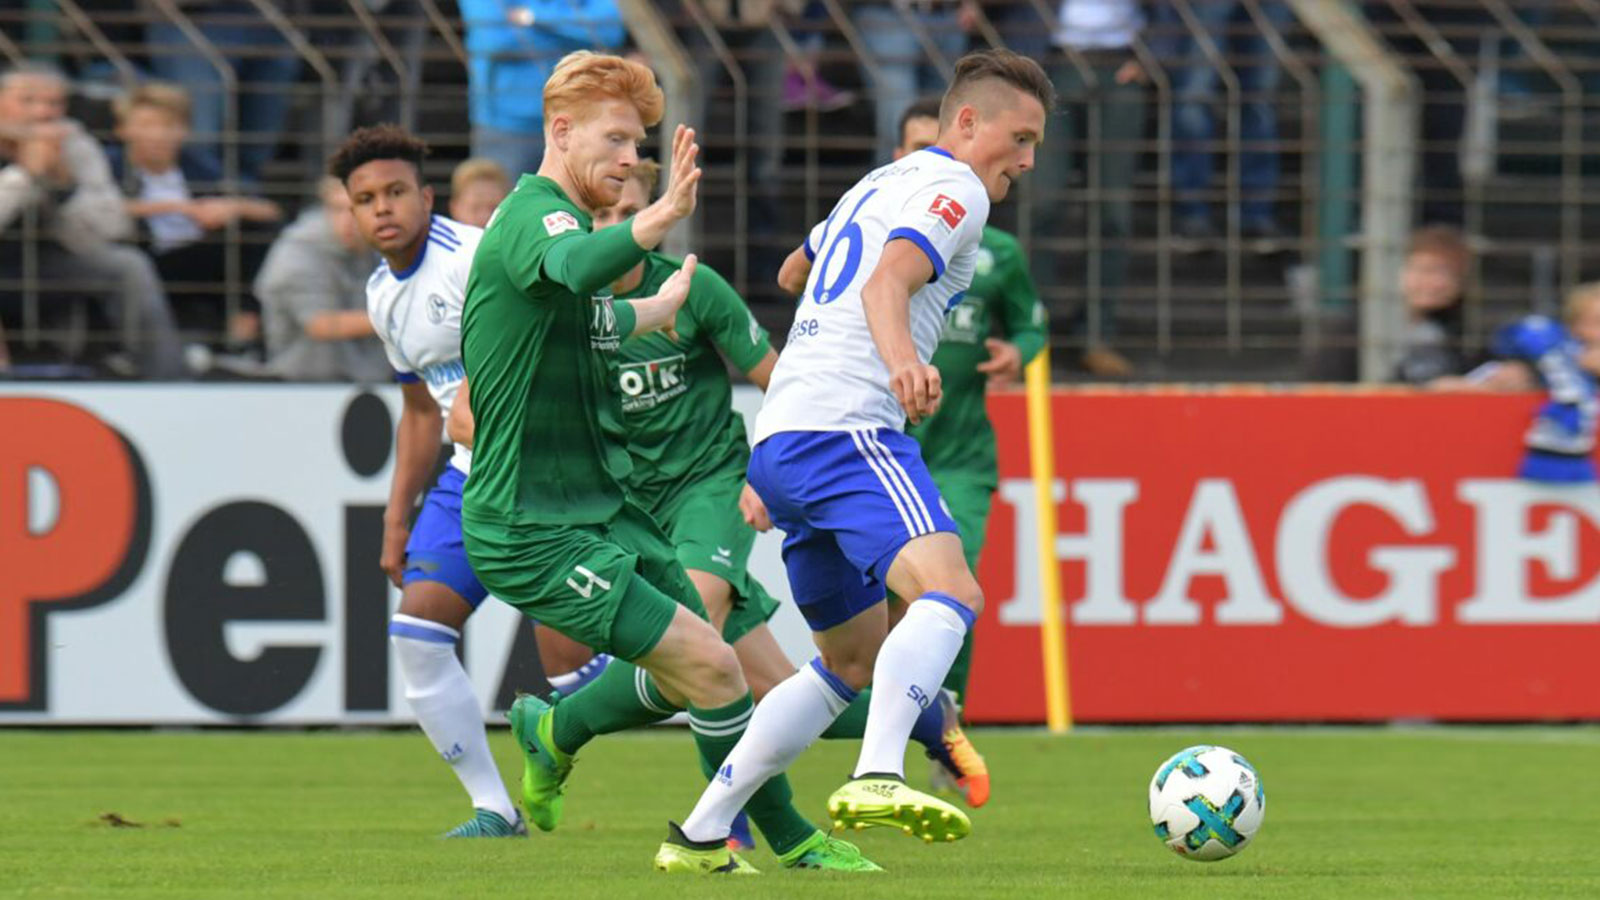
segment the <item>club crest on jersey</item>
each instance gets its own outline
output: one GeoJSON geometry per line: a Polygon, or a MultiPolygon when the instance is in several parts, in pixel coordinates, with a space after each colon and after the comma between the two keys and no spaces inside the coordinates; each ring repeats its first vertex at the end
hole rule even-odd
{"type": "Polygon", "coordinates": [[[548,235],[553,236],[572,230],[580,228],[578,221],[570,212],[561,210],[547,214],[543,218],[543,223],[548,235]]]}
{"type": "Polygon", "coordinates": [[[947,195],[941,194],[936,196],[929,208],[929,213],[940,218],[948,228],[953,230],[959,225],[966,215],[966,210],[958,201],[947,195]]]}
{"type": "Polygon", "coordinates": [[[447,312],[447,301],[441,295],[434,293],[428,296],[426,314],[430,323],[437,325],[442,324],[445,320],[447,312]]]}

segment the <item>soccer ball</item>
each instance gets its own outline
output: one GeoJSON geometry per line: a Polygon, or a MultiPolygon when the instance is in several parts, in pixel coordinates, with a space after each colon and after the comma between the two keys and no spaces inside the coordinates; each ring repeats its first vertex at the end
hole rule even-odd
{"type": "Polygon", "coordinates": [[[1150,815],[1157,837],[1179,856],[1195,861],[1212,861],[1230,857],[1242,850],[1252,839],[1262,823],[1265,806],[1264,788],[1254,768],[1240,755],[1224,747],[1204,745],[1186,748],[1166,760],[1157,770],[1149,786],[1150,815]]]}

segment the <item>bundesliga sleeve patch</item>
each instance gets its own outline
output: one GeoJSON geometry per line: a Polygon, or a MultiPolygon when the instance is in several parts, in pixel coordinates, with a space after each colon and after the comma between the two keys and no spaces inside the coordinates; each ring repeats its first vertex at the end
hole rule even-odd
{"type": "Polygon", "coordinates": [[[572,214],[566,211],[557,211],[543,216],[543,223],[548,236],[554,236],[567,231],[575,230],[580,227],[578,222],[572,214]]]}
{"type": "Polygon", "coordinates": [[[961,223],[966,214],[965,208],[955,199],[947,195],[939,194],[935,198],[929,208],[928,213],[942,220],[946,227],[953,230],[961,223]]]}

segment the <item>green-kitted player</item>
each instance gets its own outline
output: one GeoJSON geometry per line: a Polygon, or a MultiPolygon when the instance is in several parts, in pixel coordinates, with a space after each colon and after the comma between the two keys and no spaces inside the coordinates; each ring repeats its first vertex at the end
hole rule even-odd
{"type": "MultiPolygon", "coordinates": [[[[592,212],[617,202],[648,126],[661,120],[662,93],[648,67],[619,57],[580,52],[562,59],[543,88],[547,147],[538,174],[524,176],[490,221],[474,258],[463,316],[462,347],[474,416],[474,466],[463,495],[463,538],[474,571],[490,592],[546,626],[636,666],[615,662],[588,687],[552,706],[534,697],[521,697],[510,712],[513,733],[524,756],[523,799],[530,820],[544,831],[556,827],[575,753],[594,736],[660,720],[685,706],[703,763],[714,772],[742,733],[754,707],[735,654],[710,624],[672,546],[647,513],[628,500],[625,484],[632,471],[619,398],[611,383],[615,352],[627,336],[671,328],[693,280],[696,259],[689,256],[653,297],[615,302],[609,285],[634,266],[695,208],[699,177],[693,132],[680,125],[674,135],[671,176],[662,197],[620,226],[591,231],[592,212]]],[[[860,858],[857,850],[829,837],[793,810],[788,782],[776,777],[764,783],[746,809],[780,855],[808,845],[860,858]]],[[[721,842],[696,843],[671,824],[656,865],[666,871],[753,871],[721,842]]]]}
{"type": "MultiPolygon", "coordinates": [[[[652,517],[672,543],[713,624],[734,648],[755,701],[796,671],[766,624],[780,605],[747,570],[756,534],[771,527],[765,508],[744,481],[750,453],[743,418],[733,409],[727,362],[764,390],[778,355],[736,291],[708,265],[696,265],[687,300],[678,313],[672,334],[657,332],[636,335],[621,342],[615,371],[634,468],[627,482],[631,500],[652,517]]],[[[986,772],[959,770],[956,757],[981,762],[957,721],[948,721],[942,705],[930,704],[920,715],[911,732],[948,779],[986,776],[986,772]]],[[[659,164],[643,159],[632,168],[618,202],[593,214],[597,229],[620,224],[648,208],[659,179],[659,164]]],[[[683,263],[654,251],[611,285],[616,301],[654,296],[683,263]]],[[[871,695],[868,688],[823,733],[825,739],[862,739],[871,695]]],[[[463,382],[450,415],[450,436],[469,448],[473,442],[469,383],[463,382]]],[[[589,658],[590,650],[579,645],[558,648],[565,657],[603,672],[606,657],[589,658]]],[[[734,850],[755,846],[744,816],[733,823],[734,850]]],[[[795,864],[844,866],[842,851],[808,860],[797,854],[795,864]]],[[[541,629],[540,650],[569,640],[541,629]]]]}
{"type": "MultiPolygon", "coordinates": [[[[973,282],[961,302],[950,311],[932,364],[939,370],[945,395],[937,413],[906,430],[921,446],[923,458],[959,529],[968,566],[976,573],[998,477],[995,434],[988,417],[985,398],[987,386],[1013,384],[1047,341],[1046,317],[1017,239],[998,228],[985,226],[973,282]],[[992,336],[997,324],[1005,339],[992,336]]],[[[902,114],[896,158],[933,145],[939,133],[940,97],[929,97],[914,104],[902,114]]],[[[947,704],[947,722],[956,722],[965,700],[973,649],[973,632],[968,630],[964,643],[945,680],[942,701],[947,704]]],[[[981,777],[965,775],[955,781],[971,806],[981,806],[990,791],[984,763],[956,756],[960,772],[982,772],[981,777]]],[[[932,768],[934,784],[949,783],[944,765],[932,768]]],[[[972,753],[970,743],[958,746],[958,754],[972,753]]]]}

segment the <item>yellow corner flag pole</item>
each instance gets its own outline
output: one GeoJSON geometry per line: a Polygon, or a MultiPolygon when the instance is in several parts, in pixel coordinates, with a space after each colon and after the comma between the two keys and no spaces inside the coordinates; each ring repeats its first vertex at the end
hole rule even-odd
{"type": "Polygon", "coordinates": [[[1041,613],[1041,630],[1047,709],[1047,726],[1052,733],[1064,733],[1071,727],[1070,698],[1058,561],[1056,551],[1057,519],[1053,487],[1055,479],[1055,453],[1051,409],[1051,384],[1049,348],[1045,347],[1026,368],[1026,390],[1031,470],[1035,491],[1036,523],[1041,613]]]}

